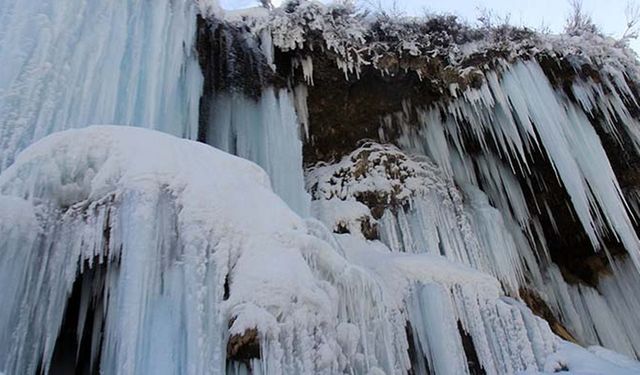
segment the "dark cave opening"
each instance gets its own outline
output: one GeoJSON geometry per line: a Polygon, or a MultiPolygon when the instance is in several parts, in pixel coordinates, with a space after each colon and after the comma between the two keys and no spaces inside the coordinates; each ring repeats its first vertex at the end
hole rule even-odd
{"type": "Polygon", "coordinates": [[[104,283],[107,266],[96,262],[90,269],[86,263],[84,272],[78,275],[74,283],[72,291],[68,299],[61,327],[57,338],[50,365],[49,375],[88,375],[99,374],[99,368],[104,326],[103,312],[104,314],[104,283]],[[83,329],[79,329],[80,322],[84,322],[83,329]],[[92,345],[97,345],[93,354],[92,353],[92,345]],[[92,355],[96,357],[92,361],[92,355]]]}

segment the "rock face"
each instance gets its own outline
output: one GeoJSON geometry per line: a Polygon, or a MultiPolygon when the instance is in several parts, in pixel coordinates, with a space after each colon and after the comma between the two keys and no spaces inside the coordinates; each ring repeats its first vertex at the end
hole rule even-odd
{"type": "Polygon", "coordinates": [[[314,59],[314,85],[309,88],[308,102],[310,130],[310,141],[304,145],[304,162],[311,165],[319,161],[336,161],[353,151],[362,140],[390,141],[397,137],[398,129],[385,129],[381,135],[381,118],[391,113],[401,112],[406,101],[411,103],[427,105],[436,101],[442,94],[427,80],[421,80],[416,72],[399,72],[393,76],[382,75],[378,70],[365,67],[358,78],[352,76],[345,79],[341,70],[327,57],[320,56],[314,59]]]}

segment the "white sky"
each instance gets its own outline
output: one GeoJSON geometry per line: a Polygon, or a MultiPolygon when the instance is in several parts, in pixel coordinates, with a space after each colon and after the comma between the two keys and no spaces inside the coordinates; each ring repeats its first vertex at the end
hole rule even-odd
{"type": "MultiPolygon", "coordinates": [[[[421,15],[427,10],[434,12],[443,12],[452,13],[472,22],[477,18],[479,6],[490,9],[496,14],[502,16],[510,13],[510,20],[512,24],[523,25],[536,28],[544,24],[554,32],[562,31],[566,16],[569,12],[569,0],[396,0],[398,7],[408,15],[421,15]]],[[[625,28],[625,7],[628,0],[583,0],[584,9],[590,14],[594,21],[606,35],[620,36],[625,28]]],[[[237,9],[255,5],[258,0],[220,0],[223,7],[229,9],[237,9]]],[[[640,40],[632,41],[631,45],[636,51],[640,51],[640,40]]],[[[394,0],[380,0],[382,4],[388,7],[392,5],[394,0]]],[[[275,5],[279,4],[283,0],[272,0],[275,5]]],[[[373,0],[375,4],[379,0],[373,0]]]]}

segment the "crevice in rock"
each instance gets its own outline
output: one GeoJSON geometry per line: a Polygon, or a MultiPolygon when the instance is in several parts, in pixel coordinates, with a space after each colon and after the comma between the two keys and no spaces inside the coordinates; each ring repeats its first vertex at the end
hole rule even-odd
{"type": "Polygon", "coordinates": [[[407,375],[418,375],[422,373],[422,371],[429,371],[429,367],[430,365],[428,359],[422,354],[420,348],[419,350],[420,345],[417,339],[413,333],[413,328],[408,320],[406,322],[405,329],[408,345],[408,354],[412,367],[408,370],[407,375]],[[424,363],[425,368],[423,369],[416,367],[423,363],[424,363]]]}
{"type": "Polygon", "coordinates": [[[467,363],[470,375],[487,375],[484,369],[481,364],[474,344],[473,339],[465,330],[462,325],[460,321],[458,321],[458,330],[461,338],[464,351],[467,359],[467,363]]]}

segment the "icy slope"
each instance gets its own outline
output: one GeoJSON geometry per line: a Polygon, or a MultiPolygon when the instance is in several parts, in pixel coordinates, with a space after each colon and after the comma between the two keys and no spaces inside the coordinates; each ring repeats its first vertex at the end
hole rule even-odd
{"type": "MultiPolygon", "coordinates": [[[[637,274],[631,261],[614,261],[615,274],[603,276],[597,288],[568,284],[556,265],[543,267],[548,260],[540,261],[516,222],[490,205],[487,195],[469,182],[457,187],[425,156],[409,156],[392,145],[382,145],[368,142],[337,163],[328,165],[320,164],[308,170],[307,183],[313,198],[313,213],[337,233],[350,233],[338,235],[348,258],[368,264],[371,269],[387,269],[390,264],[406,259],[413,269],[419,269],[432,275],[439,274],[438,260],[432,258],[426,265],[422,260],[430,259],[426,254],[413,259],[409,254],[375,265],[376,246],[357,246],[356,238],[378,238],[396,253],[441,254],[455,264],[463,264],[481,271],[483,275],[494,275],[508,293],[521,297],[527,287],[538,287],[568,330],[582,343],[599,343],[634,358],[637,339],[636,298],[637,274]]],[[[445,311],[438,312],[435,306],[447,305],[439,294],[418,287],[412,291],[408,306],[409,322],[415,330],[412,337],[430,337],[434,340],[443,340],[436,332],[446,332],[444,337],[456,337],[455,332],[447,331],[446,319],[441,318],[439,323],[430,321],[429,314],[415,319],[421,310],[434,314],[453,314],[445,311]]],[[[633,365],[629,369],[595,358],[588,359],[588,352],[574,345],[563,344],[560,351],[538,364],[549,372],[564,369],[580,370],[594,369],[595,373],[634,373],[635,360],[627,360],[633,365]]],[[[491,336],[499,333],[504,327],[487,329],[487,348],[480,339],[484,335],[478,331],[470,333],[482,367],[490,373],[512,373],[524,370],[514,353],[525,353],[522,346],[514,352],[507,348],[517,335],[510,331],[495,342],[496,347],[511,353],[492,363],[483,362],[482,351],[492,351],[491,336]]],[[[421,344],[428,349],[425,353],[430,369],[438,373],[463,373],[465,369],[448,367],[461,362],[456,358],[440,361],[445,354],[427,344],[421,344]]],[[[454,309],[466,317],[478,315],[472,306],[464,304],[454,309]]],[[[533,358],[542,358],[535,350],[545,350],[529,331],[529,338],[534,344],[533,358]]],[[[420,372],[425,365],[414,359],[413,368],[420,372]]],[[[453,276],[456,272],[448,266],[445,273],[453,276]]],[[[512,317],[502,321],[505,326],[513,323],[512,317]]],[[[468,281],[474,272],[466,271],[468,281]]],[[[516,307],[522,303],[510,300],[516,307]]],[[[410,269],[403,269],[404,274],[410,273],[410,269]]]]}

